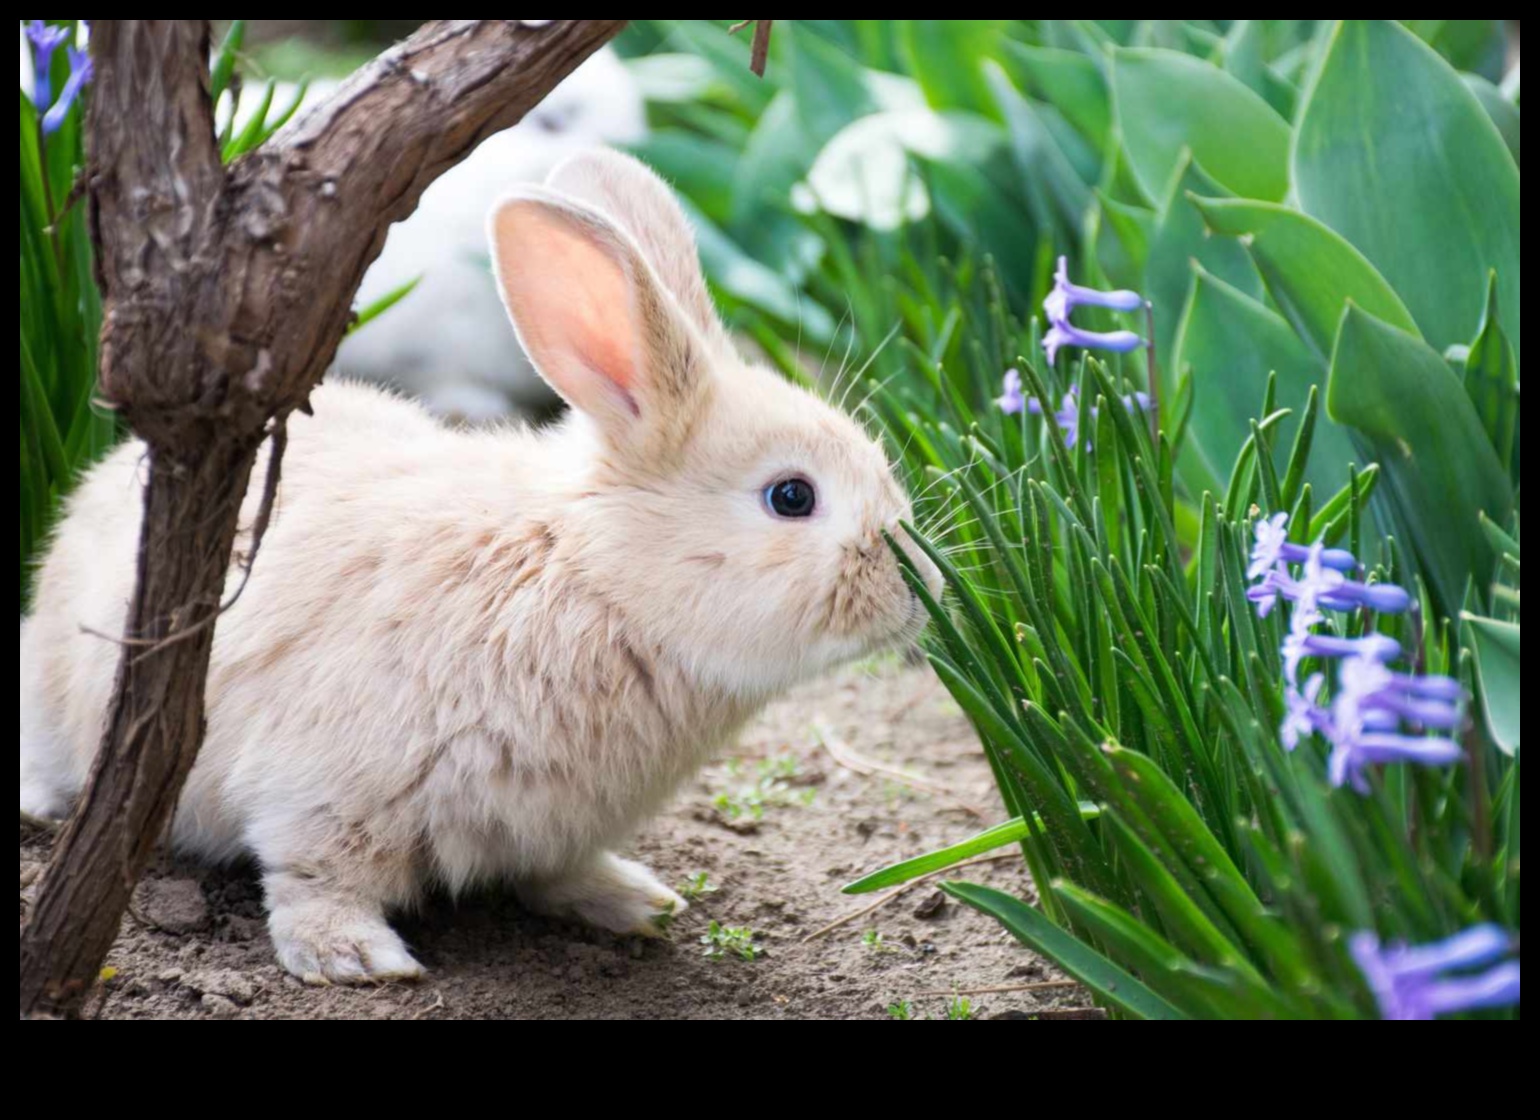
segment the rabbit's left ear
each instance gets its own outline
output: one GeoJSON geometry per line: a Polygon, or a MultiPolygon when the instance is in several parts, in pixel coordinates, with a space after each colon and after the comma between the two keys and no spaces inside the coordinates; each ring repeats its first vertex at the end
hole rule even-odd
{"type": "Polygon", "coordinates": [[[545,188],[527,186],[505,200],[491,215],[490,234],[498,285],[519,337],[537,370],[572,405],[595,419],[612,446],[660,453],[687,433],[706,391],[708,374],[698,333],[660,282],[632,238],[604,213],[545,188]]]}
{"type": "Polygon", "coordinates": [[[674,192],[656,173],[635,158],[602,147],[577,154],[557,167],[547,181],[553,190],[586,203],[607,215],[632,238],[650,267],[704,341],[712,345],[727,345],[727,337],[707,288],[692,227],[674,192]]]}

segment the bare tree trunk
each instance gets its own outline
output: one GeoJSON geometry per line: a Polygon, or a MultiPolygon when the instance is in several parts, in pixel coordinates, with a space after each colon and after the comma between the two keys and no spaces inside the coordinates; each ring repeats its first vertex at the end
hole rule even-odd
{"type": "Polygon", "coordinates": [[[89,115],[91,208],[105,308],[101,353],[101,391],[150,447],[150,468],[135,590],[105,739],[83,798],[58,846],[20,940],[22,1018],[74,1017],[98,976],[133,890],[168,822],[203,737],[205,682],[240,511],[258,448],[275,436],[269,495],[276,482],[285,420],[319,384],[351,319],[353,298],[391,223],[409,215],[426,187],[492,133],[514,124],[580,62],[621,30],[626,21],[435,21],[355,75],[331,100],[228,169],[221,166],[209,102],[207,21],[95,21],[91,46],[97,72],[89,115]]]}

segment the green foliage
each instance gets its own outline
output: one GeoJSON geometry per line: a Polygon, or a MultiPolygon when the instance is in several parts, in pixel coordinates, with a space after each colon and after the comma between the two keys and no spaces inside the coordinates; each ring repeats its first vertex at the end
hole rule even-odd
{"type": "Polygon", "coordinates": [[[25,92],[20,95],[20,374],[21,378],[20,523],[20,606],[27,606],[34,558],[81,469],[109,450],[117,439],[117,421],[94,402],[97,340],[101,318],[101,301],[94,282],[92,249],[85,208],[77,190],[77,177],[83,164],[82,111],[78,102],[59,131],[44,137],[37,110],[25,92]]]}
{"type": "Polygon", "coordinates": [[[738,927],[725,927],[716,921],[712,921],[706,934],[701,937],[701,943],[705,948],[705,956],[712,961],[721,961],[732,958],[749,963],[757,962],[765,952],[757,943],[757,935],[750,929],[738,927]]]}
{"type": "Polygon", "coordinates": [[[908,1001],[902,1001],[889,1006],[887,1013],[889,1018],[896,1020],[911,1020],[915,1019],[913,1004],[908,1001]]]}
{"type": "Polygon", "coordinates": [[[682,881],[677,889],[677,893],[688,902],[694,903],[719,892],[718,888],[712,884],[708,873],[700,872],[682,881]]]}
{"type": "Polygon", "coordinates": [[[729,764],[728,771],[732,786],[715,797],[714,806],[729,821],[762,821],[770,809],[810,805],[817,795],[814,788],[797,788],[803,776],[800,761],[793,756],[787,755],[759,761],[749,768],[737,760],[729,764]]]}
{"type": "MultiPolygon", "coordinates": [[[[780,275],[833,326],[826,338],[728,293],[734,320],[788,376],[819,382],[886,435],[918,500],[913,533],[947,576],[942,602],[910,580],[932,615],[931,663],[977,730],[1012,820],[977,837],[863,879],[852,890],[879,890],[1018,843],[1041,891],[1040,907],[961,883],[947,889],[1056,961],[1120,1018],[1369,1018],[1378,1012],[1344,947],[1347,934],[1371,928],[1388,940],[1431,941],[1486,919],[1518,930],[1518,245],[1517,121],[1450,60],[1490,82],[1494,21],[1487,21],[1146,21],[1041,21],[948,21],[785,21],[767,88],[746,89],[727,53],[703,105],[654,111],[661,136],[731,119],[748,142],[727,192],[720,168],[686,174],[678,185],[725,215],[718,230],[753,253],[757,230],[776,228],[780,275]],[[1422,619],[1389,622],[1422,671],[1457,674],[1477,696],[1472,769],[1375,772],[1369,798],[1331,788],[1323,746],[1280,747],[1282,622],[1255,617],[1245,572],[1255,516],[1290,512],[1297,537],[1352,548],[1378,577],[1423,589],[1422,619]],[[1156,384],[1139,357],[1042,366],[1035,315],[1060,252],[1080,282],[1137,289],[1154,301],[1156,384]],[[1056,425],[993,405],[1007,367],[1020,370],[1027,395],[1050,403],[1079,390],[1081,440],[1067,448],[1056,425]],[[1118,401],[1135,389],[1161,390],[1158,436],[1118,401]]],[[[1145,325],[1089,310],[1091,329],[1145,325]]]]}

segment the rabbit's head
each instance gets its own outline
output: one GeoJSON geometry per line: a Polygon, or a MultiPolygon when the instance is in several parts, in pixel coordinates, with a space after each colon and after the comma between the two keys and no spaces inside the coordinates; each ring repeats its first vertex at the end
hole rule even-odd
{"type": "Polygon", "coordinates": [[[900,541],[931,588],[939,591],[940,573],[900,528],[912,510],[882,448],[842,411],[737,354],[711,303],[687,219],[666,185],[637,161],[607,151],[580,155],[556,170],[546,186],[521,188],[495,209],[489,227],[499,286],[521,341],[540,372],[574,408],[566,436],[579,451],[580,494],[562,517],[577,567],[624,616],[691,671],[741,695],[768,694],[836,664],[915,637],[926,613],[906,582],[883,534],[900,541]]]}

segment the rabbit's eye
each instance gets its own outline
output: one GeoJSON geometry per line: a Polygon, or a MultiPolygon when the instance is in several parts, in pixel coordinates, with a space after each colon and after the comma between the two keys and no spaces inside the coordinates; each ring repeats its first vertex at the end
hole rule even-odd
{"type": "Polygon", "coordinates": [[[816,509],[816,492],[812,483],[800,477],[792,477],[776,482],[768,488],[765,494],[766,504],[776,516],[791,519],[802,519],[810,517],[816,509]]]}

